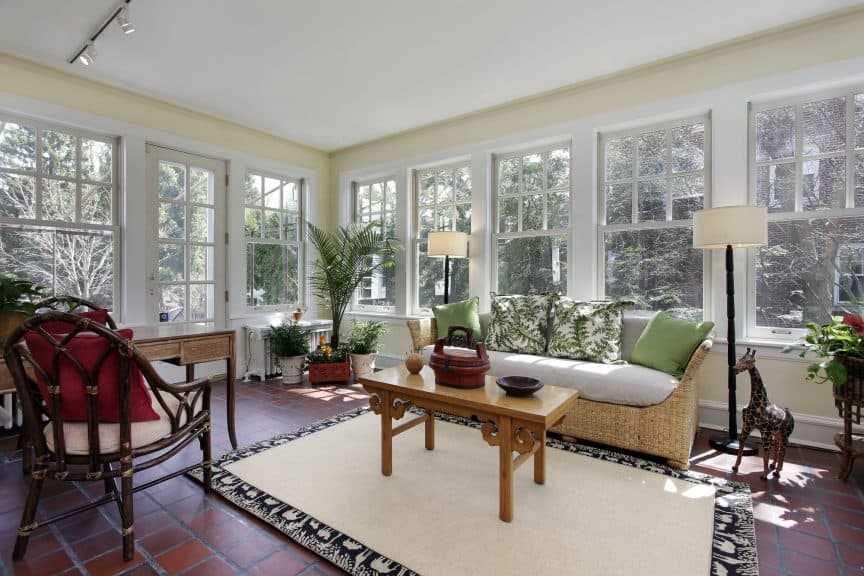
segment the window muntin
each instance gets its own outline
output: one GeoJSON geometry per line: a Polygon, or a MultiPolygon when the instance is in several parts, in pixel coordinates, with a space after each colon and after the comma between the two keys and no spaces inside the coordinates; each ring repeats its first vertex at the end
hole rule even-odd
{"type": "MultiPolygon", "coordinates": [[[[396,209],[396,181],[392,177],[370,181],[353,183],[352,189],[353,211],[353,221],[362,224],[375,223],[385,237],[395,237],[396,209]]],[[[396,271],[395,267],[376,270],[372,277],[364,278],[355,295],[354,308],[393,312],[396,304],[395,275],[396,271]]],[[[382,256],[374,256],[375,262],[382,256]]]]}
{"type": "MultiPolygon", "coordinates": [[[[415,228],[417,235],[415,242],[416,283],[415,304],[420,311],[429,311],[435,305],[443,303],[444,285],[444,259],[426,256],[429,232],[445,230],[471,233],[471,202],[472,186],[470,165],[458,165],[417,170],[414,175],[415,193],[415,228]]],[[[450,300],[454,302],[467,299],[469,294],[469,259],[457,258],[450,261],[450,277],[451,281],[450,300]]]]}
{"type": "Polygon", "coordinates": [[[119,229],[117,222],[118,182],[117,139],[8,117],[0,117],[0,267],[47,287],[50,293],[78,295],[108,309],[117,309],[118,247],[119,229]]]}
{"type": "Polygon", "coordinates": [[[707,115],[627,131],[600,134],[599,221],[598,225],[602,291],[605,298],[634,300],[636,310],[665,310],[687,318],[701,319],[703,315],[703,256],[701,251],[692,249],[692,213],[705,207],[710,179],[710,124],[707,115]]]}
{"type": "Polygon", "coordinates": [[[495,291],[501,294],[522,294],[548,292],[567,293],[568,241],[570,222],[570,145],[554,145],[513,154],[494,156],[495,181],[493,246],[494,250],[495,291]]]}
{"type": "Polygon", "coordinates": [[[864,297],[861,281],[861,247],[864,243],[864,91],[847,89],[780,102],[750,105],[750,198],[752,203],[768,206],[768,245],[755,253],[748,326],[751,335],[757,337],[783,337],[803,329],[808,321],[823,323],[864,297]]]}
{"type": "Polygon", "coordinates": [[[301,260],[303,241],[302,223],[303,209],[302,192],[303,180],[272,175],[257,171],[249,171],[246,177],[244,206],[247,269],[246,304],[250,308],[299,304],[302,297],[302,269],[301,260]]]}

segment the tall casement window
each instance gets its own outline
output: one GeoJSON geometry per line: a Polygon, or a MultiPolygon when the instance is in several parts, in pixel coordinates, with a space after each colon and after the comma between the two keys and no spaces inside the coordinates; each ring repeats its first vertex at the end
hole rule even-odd
{"type": "Polygon", "coordinates": [[[117,223],[118,180],[116,139],[43,124],[0,116],[0,269],[48,287],[51,293],[77,295],[110,309],[116,308],[119,247],[119,227],[117,223]]]}
{"type": "MultiPolygon", "coordinates": [[[[362,224],[375,222],[385,236],[395,237],[396,207],[396,181],[391,178],[353,183],[353,221],[362,224]]],[[[395,310],[396,299],[395,288],[395,266],[391,268],[377,271],[373,276],[363,279],[356,295],[354,307],[358,309],[365,309],[391,312],[395,310]]]]}
{"type": "Polygon", "coordinates": [[[493,243],[494,253],[495,290],[502,294],[528,294],[548,291],[567,293],[568,233],[570,225],[570,147],[566,145],[557,145],[510,154],[495,156],[495,202],[493,243]]]}
{"type": "Polygon", "coordinates": [[[603,295],[607,298],[634,300],[636,309],[666,311],[686,318],[701,319],[703,315],[703,251],[692,248],[692,213],[705,207],[710,179],[710,123],[707,115],[637,129],[600,135],[599,236],[598,243],[601,253],[603,295]]]}
{"type": "Polygon", "coordinates": [[[780,336],[805,327],[807,322],[826,323],[831,315],[841,313],[850,303],[864,298],[862,283],[864,256],[864,89],[843,90],[779,102],[752,104],[750,112],[750,182],[751,202],[769,207],[768,245],[758,250],[754,265],[749,327],[755,336],[780,336]]]}
{"type": "Polygon", "coordinates": [[[302,296],[302,250],[303,242],[302,219],[303,214],[302,191],[302,180],[276,176],[254,171],[247,173],[245,188],[245,226],[247,269],[246,301],[249,308],[300,303],[302,296]]]}
{"type": "MultiPolygon", "coordinates": [[[[429,231],[457,231],[471,234],[471,193],[472,189],[470,168],[467,164],[416,171],[414,175],[417,237],[415,241],[415,251],[417,267],[416,306],[420,311],[429,311],[432,306],[443,303],[444,285],[444,259],[426,257],[429,231]]],[[[467,300],[469,292],[469,268],[467,259],[452,259],[450,265],[450,301],[467,300]]]]}

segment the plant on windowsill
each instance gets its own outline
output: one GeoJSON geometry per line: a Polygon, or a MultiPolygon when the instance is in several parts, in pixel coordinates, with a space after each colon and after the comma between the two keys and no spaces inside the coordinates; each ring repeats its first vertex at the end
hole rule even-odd
{"type": "Polygon", "coordinates": [[[350,350],[351,362],[355,381],[374,372],[377,353],[380,347],[380,338],[388,329],[382,321],[375,321],[357,322],[355,318],[352,322],[352,330],[347,344],[350,350]]]}
{"type": "Polygon", "coordinates": [[[268,336],[272,353],[279,358],[282,375],[283,383],[301,383],[305,368],[306,356],[309,352],[309,332],[300,328],[297,324],[284,323],[270,328],[268,336]]]}
{"type": "Polygon", "coordinates": [[[862,380],[864,376],[864,317],[853,314],[845,314],[841,317],[834,317],[833,323],[822,325],[811,322],[806,324],[808,330],[803,343],[786,347],[783,352],[799,351],[802,358],[811,353],[815,355],[819,360],[807,366],[807,379],[821,383],[830,380],[833,385],[835,396],[839,393],[861,397],[862,380]],[[847,391],[843,388],[847,386],[851,387],[847,391]]]}
{"type": "Polygon", "coordinates": [[[329,310],[333,324],[331,344],[333,348],[339,348],[339,332],[345,312],[352,300],[356,290],[364,278],[372,277],[381,270],[396,266],[393,258],[395,251],[395,241],[382,233],[378,222],[371,222],[365,225],[356,223],[343,227],[338,227],[335,232],[327,232],[311,223],[307,224],[308,238],[318,253],[310,277],[310,285],[312,292],[319,300],[324,308],[329,310]]]}
{"type": "Polygon", "coordinates": [[[13,276],[1,276],[0,281],[0,342],[5,341],[6,337],[19,326],[29,317],[34,315],[36,311],[34,303],[44,298],[46,289],[42,286],[25,280],[21,280],[13,276]]]}
{"type": "Polygon", "coordinates": [[[319,346],[307,355],[309,366],[309,377],[310,383],[327,382],[341,382],[350,380],[350,365],[348,360],[349,352],[347,346],[341,346],[334,348],[325,342],[325,338],[322,334],[319,340],[319,346]]]}

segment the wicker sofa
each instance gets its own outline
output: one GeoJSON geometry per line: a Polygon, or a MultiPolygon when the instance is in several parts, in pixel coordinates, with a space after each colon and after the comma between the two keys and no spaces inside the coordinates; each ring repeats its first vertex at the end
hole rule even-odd
{"type": "MultiPolygon", "coordinates": [[[[690,453],[697,425],[697,398],[695,377],[704,359],[712,346],[712,339],[706,339],[695,351],[677,385],[665,400],[657,404],[643,407],[595,401],[579,398],[574,407],[553,431],[569,436],[664,458],[671,467],[688,470],[690,453]]],[[[434,318],[410,319],[407,323],[412,338],[414,350],[418,352],[434,343],[437,337],[437,326],[434,318]]],[[[622,330],[622,359],[627,360],[637,340],[648,321],[648,317],[625,315],[622,330]]],[[[481,314],[481,325],[485,332],[488,328],[489,314],[481,314]]],[[[494,361],[491,370],[494,375],[495,367],[494,361]]],[[[578,382],[574,382],[574,387],[578,389],[578,382]]]]}

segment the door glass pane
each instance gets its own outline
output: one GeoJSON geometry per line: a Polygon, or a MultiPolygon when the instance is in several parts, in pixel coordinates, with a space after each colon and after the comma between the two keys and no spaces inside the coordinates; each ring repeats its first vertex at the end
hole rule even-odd
{"type": "Polygon", "coordinates": [[[165,243],[159,243],[159,281],[183,281],[185,278],[185,249],[183,244],[165,243]]]}
{"type": "Polygon", "coordinates": [[[190,172],[190,201],[198,203],[213,204],[213,172],[192,166],[190,172]]]}
{"type": "Polygon", "coordinates": [[[171,200],[185,200],[185,187],[186,167],[181,164],[159,161],[159,194],[160,198],[171,200]]]}
{"type": "Polygon", "coordinates": [[[212,319],[213,315],[214,288],[212,284],[189,284],[189,320],[194,321],[200,321],[212,319]]]}
{"type": "Polygon", "coordinates": [[[214,241],[214,209],[194,206],[190,206],[189,210],[190,214],[190,223],[189,238],[195,240],[214,241]]]}
{"type": "Polygon", "coordinates": [[[185,204],[160,202],[159,223],[159,238],[172,238],[181,239],[185,238],[185,204]]]}
{"type": "Polygon", "coordinates": [[[210,281],[214,280],[214,247],[210,246],[194,245],[189,245],[189,280],[194,281],[210,281]]]}
{"type": "Polygon", "coordinates": [[[0,167],[24,170],[35,170],[35,145],[36,133],[35,129],[10,122],[0,123],[0,167]]]}
{"type": "Polygon", "coordinates": [[[160,311],[168,312],[168,319],[172,322],[181,322],[187,319],[185,314],[186,308],[185,285],[161,285],[160,311]]]}

